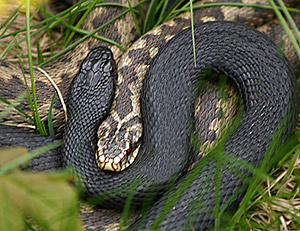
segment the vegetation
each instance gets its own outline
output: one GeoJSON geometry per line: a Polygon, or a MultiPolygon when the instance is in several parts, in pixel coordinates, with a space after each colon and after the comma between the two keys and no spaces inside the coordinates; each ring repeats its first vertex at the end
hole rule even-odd
{"type": "MultiPolygon", "coordinates": [[[[32,111],[32,116],[18,108],[18,104],[26,95],[21,95],[12,102],[0,97],[3,102],[8,104],[7,110],[0,112],[0,121],[10,109],[14,108],[34,122],[38,131],[43,134],[53,135],[51,107],[49,111],[48,126],[48,132],[39,117],[32,70],[33,66],[42,66],[49,63],[70,50],[89,37],[104,40],[117,46],[120,50],[125,51],[119,44],[95,34],[106,26],[106,24],[91,32],[80,29],[80,25],[89,12],[95,7],[101,7],[109,4],[118,7],[122,5],[89,0],[82,1],[54,15],[46,10],[45,3],[40,7],[27,0],[19,5],[14,5],[10,14],[2,19],[0,25],[0,59],[5,57],[8,61],[19,63],[24,73],[24,64],[29,66],[33,93],[27,92],[33,98],[28,98],[32,111]],[[47,17],[39,21],[36,21],[38,10],[44,12],[47,17]],[[65,30],[61,33],[53,32],[53,28],[58,25],[64,26],[65,30]],[[75,18],[78,12],[85,12],[80,20],[75,22],[75,18]],[[80,38],[75,41],[73,39],[75,34],[81,34],[80,38]],[[68,23],[64,20],[68,18],[68,23]]],[[[32,157],[62,143],[58,143],[30,152],[24,148],[0,150],[0,227],[6,230],[21,230],[25,225],[25,230],[80,230],[80,221],[78,217],[77,193],[74,188],[69,185],[70,175],[67,171],[56,173],[22,173],[15,167],[25,163],[32,157]]],[[[267,158],[263,161],[262,166],[257,169],[239,160],[233,160],[253,173],[254,177],[248,180],[249,188],[239,208],[231,218],[226,230],[300,230],[300,171],[299,126],[296,132],[284,146],[273,157],[274,163],[268,163],[267,158]]],[[[124,6],[124,13],[117,18],[128,12],[132,13],[139,36],[155,27],[173,18],[182,12],[190,9],[190,3],[184,4],[182,0],[177,0],[171,7],[167,8],[168,1],[151,0],[146,11],[142,6],[147,0],[143,0],[136,6],[124,6]]],[[[270,0],[270,6],[263,6],[256,4],[232,3],[215,3],[199,6],[204,7],[230,6],[243,7],[257,7],[273,9],[280,20],[282,25],[300,57],[300,34],[289,12],[300,12],[300,10],[286,8],[282,1],[278,0],[279,8],[275,5],[274,1],[270,0]]],[[[195,174],[201,169],[209,157],[217,158],[228,163],[232,162],[231,158],[224,153],[222,146],[226,137],[233,131],[229,130],[214,149],[196,166],[195,174]]],[[[217,220],[215,230],[221,230],[221,219],[223,211],[219,214],[217,210],[216,214],[217,220]]],[[[129,207],[127,205],[120,224],[126,227],[127,211],[129,207]]],[[[192,180],[193,174],[186,183],[176,194],[180,195],[192,180]]],[[[171,208],[177,197],[173,197],[167,206],[165,211],[171,208]]],[[[273,152],[274,146],[270,145],[269,154],[273,152]]],[[[198,146],[197,138],[193,145],[198,146]]],[[[272,143],[278,142],[277,136],[272,143]]],[[[299,84],[299,75],[297,79],[299,84]]]]}

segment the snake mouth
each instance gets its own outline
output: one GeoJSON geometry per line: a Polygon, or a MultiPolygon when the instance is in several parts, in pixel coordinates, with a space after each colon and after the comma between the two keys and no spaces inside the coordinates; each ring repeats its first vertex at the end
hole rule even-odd
{"type": "Polygon", "coordinates": [[[101,153],[96,153],[96,158],[99,169],[100,168],[103,170],[118,172],[122,171],[131,165],[135,159],[137,155],[139,148],[139,146],[133,148],[130,142],[128,142],[127,144],[126,142],[126,147],[122,150],[120,154],[112,158],[113,157],[106,156],[103,152],[101,153]]]}

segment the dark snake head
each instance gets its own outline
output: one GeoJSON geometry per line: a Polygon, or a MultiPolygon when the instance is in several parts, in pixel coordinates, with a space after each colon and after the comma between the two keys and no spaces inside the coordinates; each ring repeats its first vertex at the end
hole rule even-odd
{"type": "Polygon", "coordinates": [[[99,122],[102,121],[105,116],[108,112],[112,104],[114,96],[116,77],[117,79],[116,65],[111,51],[104,47],[97,47],[91,51],[83,61],[80,68],[79,72],[73,80],[71,84],[68,108],[68,119],[75,113],[79,113],[76,115],[85,115],[85,118],[75,118],[78,120],[87,120],[84,122],[92,125],[99,126],[99,122]]]}

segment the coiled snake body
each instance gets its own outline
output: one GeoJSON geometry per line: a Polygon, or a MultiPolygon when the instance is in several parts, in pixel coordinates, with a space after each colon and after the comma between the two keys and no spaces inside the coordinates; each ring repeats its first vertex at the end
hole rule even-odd
{"type": "MultiPolygon", "coordinates": [[[[280,141],[284,142],[295,128],[298,111],[298,95],[294,74],[286,58],[281,54],[267,37],[245,25],[228,22],[209,22],[195,26],[196,56],[196,68],[194,63],[190,29],[185,30],[170,40],[159,52],[153,60],[144,80],[142,95],[143,134],[141,147],[135,161],[126,169],[118,173],[102,171],[96,164],[92,143],[96,141],[96,133],[98,126],[103,120],[111,105],[116,73],[115,65],[110,50],[101,47],[92,50],[81,65],[81,69],[72,83],[68,107],[68,122],[64,132],[63,166],[71,165],[81,175],[87,196],[98,196],[107,199],[103,206],[123,207],[133,183],[138,183],[132,204],[138,205],[144,201],[144,196],[156,192],[159,196],[170,181],[182,175],[191,160],[190,154],[191,150],[191,131],[189,125],[194,113],[195,85],[207,68],[226,75],[235,83],[244,101],[245,113],[239,126],[225,143],[224,150],[234,158],[240,158],[255,166],[259,165],[276,132],[280,133],[280,141]]],[[[159,229],[184,230],[190,227],[197,229],[206,229],[214,224],[213,210],[215,205],[215,183],[212,179],[217,170],[217,161],[212,157],[184,193],[174,205],[160,224],[159,229]]],[[[238,193],[244,182],[234,173],[237,169],[245,174],[250,175],[243,167],[232,165],[221,166],[220,175],[219,208],[222,209],[231,196],[235,195],[229,206],[230,208],[240,202],[244,189],[238,193]]],[[[132,225],[132,229],[149,229],[162,209],[167,198],[163,197],[154,204],[149,213],[132,225]]],[[[180,178],[171,194],[181,187],[181,183],[193,173],[192,171],[180,178]]],[[[9,132],[1,125],[1,135],[6,140],[9,132]]]]}

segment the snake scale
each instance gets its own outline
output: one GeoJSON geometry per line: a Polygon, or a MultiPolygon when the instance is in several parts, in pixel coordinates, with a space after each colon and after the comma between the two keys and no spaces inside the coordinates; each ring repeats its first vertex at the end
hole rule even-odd
{"type": "MultiPolygon", "coordinates": [[[[152,63],[147,72],[143,87],[142,110],[144,128],[141,147],[135,161],[129,168],[119,173],[104,172],[97,167],[90,143],[96,140],[97,123],[101,123],[112,102],[107,91],[113,91],[113,81],[104,82],[110,87],[102,88],[97,94],[103,94],[105,99],[94,100],[96,93],[90,90],[93,101],[83,96],[84,103],[76,98],[77,94],[70,94],[68,110],[69,117],[64,137],[64,152],[63,165],[70,165],[83,174],[87,196],[100,195],[109,199],[103,206],[122,206],[125,202],[131,184],[136,178],[141,181],[134,198],[133,205],[143,202],[143,193],[150,190],[158,191],[174,176],[183,170],[189,162],[189,157],[181,153],[190,153],[190,131],[187,125],[193,114],[193,87],[200,74],[209,67],[218,72],[225,74],[234,81],[245,103],[245,114],[239,127],[224,146],[226,151],[257,166],[260,162],[275,132],[283,120],[289,121],[282,131],[282,142],[294,131],[298,112],[298,100],[296,84],[292,71],[287,61],[265,36],[245,26],[228,22],[198,24],[195,28],[197,67],[194,67],[190,33],[189,28],[171,39],[169,43],[161,43],[162,49],[153,51],[148,61],[152,63]],[[89,103],[96,103],[91,107],[81,107],[89,103]],[[81,120],[76,114],[81,111],[89,114],[81,113],[81,120]],[[110,200],[115,191],[118,197],[110,200]],[[183,59],[178,57],[178,53],[187,58],[183,59]],[[174,121],[174,114],[180,119],[174,121]],[[79,152],[83,155],[73,155],[79,152]],[[168,66],[177,68],[164,68],[168,66]],[[76,102],[81,106],[76,107],[76,102]]],[[[161,223],[159,229],[186,229],[191,224],[194,229],[205,229],[213,225],[214,219],[206,208],[214,208],[214,183],[210,176],[215,175],[216,163],[211,160],[161,223]],[[205,197],[205,206],[196,202],[205,197]]],[[[102,80],[108,77],[104,74],[109,72],[115,77],[115,70],[111,52],[103,47],[92,51],[81,65],[81,71],[73,81],[71,92],[82,92],[75,84],[94,85],[100,84],[94,79],[102,80]],[[94,66],[100,67],[100,74],[91,73],[85,82],[85,75],[93,70],[94,66]]],[[[220,205],[221,209],[230,196],[242,185],[242,181],[225,167],[221,169],[220,205]]],[[[32,161],[33,168],[50,169],[62,166],[56,150],[32,161]],[[43,163],[43,157],[52,158],[48,163],[43,163]]],[[[149,213],[130,227],[134,229],[149,228],[166,199],[162,198],[155,203],[149,213]]],[[[9,131],[1,124],[2,146],[18,142],[22,144],[21,138],[26,134],[27,138],[32,135],[13,129],[9,131]]],[[[164,37],[163,32],[168,30],[175,34],[184,28],[187,19],[183,18],[175,22],[181,26],[173,26],[171,22],[160,27],[161,32],[160,36],[164,37]]],[[[26,141],[29,146],[39,140],[46,139],[46,143],[54,139],[41,136],[32,136],[32,143],[26,141]]],[[[133,56],[135,49],[138,53],[141,43],[137,42],[126,55],[133,56]]],[[[151,43],[156,32],[144,36],[144,41],[151,43]]],[[[127,70],[120,70],[118,82],[125,75],[127,70]]],[[[232,202],[233,206],[240,201],[242,193],[232,202]]],[[[121,90],[116,85],[117,101],[121,90]]],[[[111,110],[117,110],[118,105],[113,105],[111,110]]],[[[182,177],[176,187],[180,187],[182,177]]],[[[168,36],[165,40],[169,40],[173,36],[168,36]]],[[[126,57],[120,63],[127,61],[126,57]]]]}

